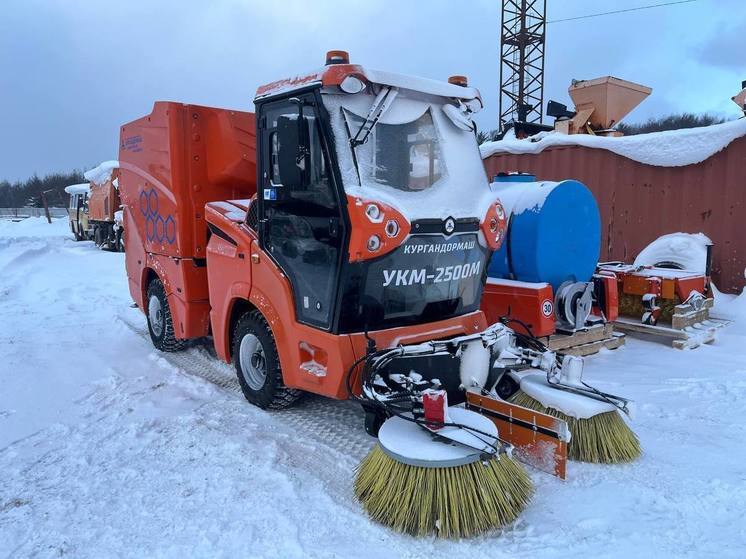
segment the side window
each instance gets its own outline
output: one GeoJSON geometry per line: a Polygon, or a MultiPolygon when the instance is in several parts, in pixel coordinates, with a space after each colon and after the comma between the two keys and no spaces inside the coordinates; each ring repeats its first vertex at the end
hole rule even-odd
{"type": "Polygon", "coordinates": [[[274,185],[281,185],[282,181],[280,176],[279,155],[279,137],[277,131],[272,131],[269,136],[270,146],[270,182],[274,185]]]}
{"type": "Polygon", "coordinates": [[[284,104],[276,108],[270,108],[265,112],[267,130],[268,164],[266,186],[272,187],[278,199],[314,204],[331,210],[337,207],[336,198],[331,184],[323,149],[321,128],[312,105],[307,104],[303,105],[303,121],[299,124],[300,110],[297,104],[284,104]],[[293,139],[306,147],[306,152],[295,157],[296,152],[290,153],[291,164],[295,164],[301,180],[295,180],[300,184],[293,184],[292,177],[282,177],[282,157],[288,157],[287,149],[281,154],[281,138],[289,136],[280,132],[282,127],[289,128],[293,139]]]}
{"type": "Polygon", "coordinates": [[[77,196],[75,194],[71,194],[70,197],[70,209],[76,209],[77,206],[76,199],[77,196]]]}
{"type": "Polygon", "coordinates": [[[297,319],[302,323],[328,329],[332,324],[340,257],[344,240],[343,223],[337,197],[330,174],[325,154],[322,129],[311,97],[303,97],[301,103],[281,102],[265,107],[263,117],[266,128],[262,133],[262,208],[264,224],[261,237],[264,248],[269,252],[288,277],[292,287],[297,319]]]}

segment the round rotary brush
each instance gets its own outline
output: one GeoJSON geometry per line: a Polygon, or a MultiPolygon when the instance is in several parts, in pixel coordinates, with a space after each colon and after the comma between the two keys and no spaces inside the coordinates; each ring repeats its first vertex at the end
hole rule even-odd
{"type": "Polygon", "coordinates": [[[571,437],[568,447],[568,458],[576,461],[596,463],[619,463],[635,461],[642,453],[639,441],[613,404],[559,389],[551,386],[543,375],[532,374],[523,377],[520,382],[520,389],[509,399],[512,403],[559,418],[567,422],[571,437]]]}
{"type": "Polygon", "coordinates": [[[497,439],[497,429],[490,420],[476,413],[460,408],[448,408],[450,422],[435,433],[402,416],[391,417],[380,427],[378,443],[358,467],[354,489],[357,497],[373,519],[398,531],[417,536],[432,534],[447,538],[468,537],[509,524],[517,517],[527,504],[533,492],[531,480],[521,466],[515,462],[497,439]]]}

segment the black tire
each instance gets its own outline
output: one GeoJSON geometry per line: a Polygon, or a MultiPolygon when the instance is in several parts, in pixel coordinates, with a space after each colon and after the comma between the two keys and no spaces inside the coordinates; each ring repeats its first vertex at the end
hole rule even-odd
{"type": "Polygon", "coordinates": [[[99,226],[94,226],[94,242],[96,246],[100,248],[104,243],[102,228],[99,226]]]}
{"type": "Polygon", "coordinates": [[[233,362],[241,389],[246,399],[251,403],[263,409],[277,410],[287,408],[297,401],[302,394],[301,390],[291,389],[284,385],[276,344],[269,325],[258,310],[254,310],[243,315],[238,321],[233,332],[232,342],[233,362]],[[247,351],[252,353],[252,369],[262,369],[259,363],[263,361],[264,379],[252,378],[252,374],[243,370],[241,356],[246,356],[247,351]],[[243,339],[246,339],[245,351],[241,352],[243,339]],[[252,343],[258,343],[258,347],[250,348],[252,343]],[[256,357],[258,363],[253,362],[256,357]]]}
{"type": "Polygon", "coordinates": [[[73,222],[72,221],[70,226],[76,242],[79,242],[83,240],[83,239],[81,235],[78,231],[73,222]]]}
{"type": "Polygon", "coordinates": [[[114,250],[117,252],[125,252],[125,248],[123,234],[124,232],[122,228],[119,228],[116,232],[115,245],[114,250]]]}
{"type": "Polygon", "coordinates": [[[147,291],[145,306],[148,328],[153,345],[158,349],[165,352],[174,352],[182,350],[186,342],[175,338],[172,316],[163,284],[160,280],[156,278],[150,282],[147,291]],[[160,312],[156,312],[155,300],[157,300],[158,308],[160,312]]]}

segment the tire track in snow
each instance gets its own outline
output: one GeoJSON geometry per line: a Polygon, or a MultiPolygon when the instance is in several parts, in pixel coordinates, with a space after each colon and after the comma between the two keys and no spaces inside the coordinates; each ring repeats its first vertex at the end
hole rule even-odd
{"type": "MultiPolygon", "coordinates": [[[[298,402],[289,409],[269,412],[274,417],[291,427],[301,435],[318,444],[329,447],[341,454],[357,461],[361,460],[373,445],[375,440],[366,433],[364,427],[364,414],[359,405],[351,401],[340,401],[326,398],[308,393],[298,402]]],[[[205,343],[197,341],[190,347],[180,352],[172,353],[158,352],[159,356],[186,374],[198,377],[211,383],[240,399],[245,400],[233,367],[220,361],[205,343]]],[[[151,344],[147,328],[120,313],[116,316],[126,327],[151,344]]]]}

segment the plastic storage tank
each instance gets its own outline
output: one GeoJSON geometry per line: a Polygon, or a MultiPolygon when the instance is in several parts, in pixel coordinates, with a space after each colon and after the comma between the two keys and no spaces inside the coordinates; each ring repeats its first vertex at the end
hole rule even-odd
{"type": "Polygon", "coordinates": [[[534,176],[525,174],[496,175],[490,186],[500,199],[509,215],[509,223],[507,237],[500,250],[494,253],[488,268],[488,277],[531,282],[545,282],[550,284],[555,291],[565,281],[589,281],[597,265],[600,251],[601,235],[600,213],[594,197],[586,186],[576,180],[566,180],[558,182],[542,181],[537,183],[534,176]]]}

